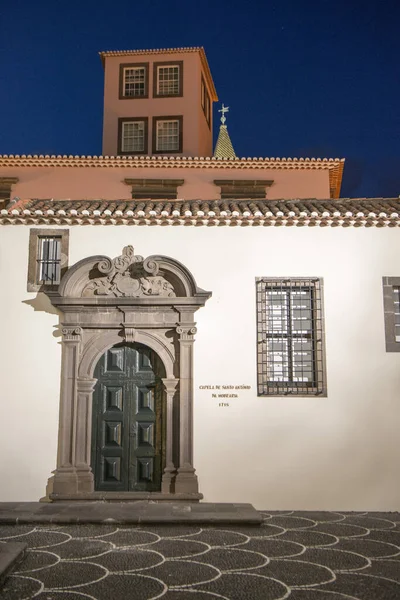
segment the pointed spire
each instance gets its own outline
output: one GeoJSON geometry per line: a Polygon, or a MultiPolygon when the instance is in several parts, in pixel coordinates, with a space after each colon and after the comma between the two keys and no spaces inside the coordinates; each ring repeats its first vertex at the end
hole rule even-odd
{"type": "Polygon", "coordinates": [[[221,158],[235,158],[236,156],[227,128],[225,124],[226,120],[225,113],[229,111],[229,107],[225,107],[223,103],[221,108],[218,112],[222,112],[220,129],[217,141],[214,152],[214,157],[221,158]]]}

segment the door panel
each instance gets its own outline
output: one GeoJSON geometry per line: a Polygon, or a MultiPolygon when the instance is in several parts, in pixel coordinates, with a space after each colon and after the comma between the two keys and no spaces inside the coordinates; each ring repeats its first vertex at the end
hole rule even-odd
{"type": "Polygon", "coordinates": [[[107,491],[155,491],[161,489],[162,456],[161,428],[161,406],[155,406],[155,396],[161,401],[161,394],[156,391],[159,383],[154,373],[151,350],[138,346],[121,344],[108,350],[100,359],[96,367],[94,375],[97,379],[93,397],[92,463],[95,479],[95,489],[107,491]]]}

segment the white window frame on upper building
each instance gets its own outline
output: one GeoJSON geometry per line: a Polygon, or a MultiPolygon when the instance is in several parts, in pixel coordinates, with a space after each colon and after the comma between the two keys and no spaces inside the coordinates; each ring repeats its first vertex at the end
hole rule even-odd
{"type": "Polygon", "coordinates": [[[183,127],[183,118],[180,114],[179,116],[173,116],[153,117],[153,154],[177,154],[182,153],[183,127]],[[176,126],[176,133],[166,133],[165,137],[175,138],[177,143],[173,146],[167,143],[163,144],[160,143],[160,131],[163,125],[167,125],[171,128],[176,126]]]}
{"type": "Polygon", "coordinates": [[[211,101],[203,75],[201,75],[201,103],[204,114],[209,128],[211,127],[211,101]]]}
{"type": "Polygon", "coordinates": [[[118,154],[127,155],[137,155],[146,154],[148,151],[148,117],[132,118],[127,118],[123,117],[118,119],[118,154]],[[128,136],[132,139],[142,140],[143,144],[135,148],[133,143],[129,148],[127,142],[129,124],[133,127],[132,135],[128,136]],[[135,124],[138,126],[137,132],[143,132],[143,135],[134,136],[135,124]]]}
{"type": "MultiPolygon", "coordinates": [[[[148,91],[149,85],[149,63],[129,63],[129,64],[120,64],[119,87],[119,99],[141,99],[149,97],[148,91]],[[141,71],[143,74],[143,82],[139,81],[136,83],[141,85],[135,92],[135,87],[132,88],[131,93],[128,93],[127,86],[127,71],[141,71]]],[[[133,86],[136,84],[132,82],[133,86]]]]}
{"type": "Polygon", "coordinates": [[[183,96],[183,61],[176,61],[172,62],[155,62],[153,65],[153,94],[154,98],[179,97],[183,96]]]}

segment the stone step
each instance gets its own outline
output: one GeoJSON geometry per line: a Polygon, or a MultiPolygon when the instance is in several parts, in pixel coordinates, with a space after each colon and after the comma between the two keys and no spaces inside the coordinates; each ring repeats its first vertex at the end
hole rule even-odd
{"type": "Polygon", "coordinates": [[[169,524],[236,525],[261,525],[263,516],[250,504],[236,503],[220,503],[150,502],[146,501],[130,502],[101,502],[97,501],[79,502],[59,502],[53,503],[0,503],[0,524],[49,523],[69,524],[76,523],[107,523],[140,525],[144,524],[169,524]]]}
{"type": "Polygon", "coordinates": [[[24,559],[27,547],[27,543],[17,542],[7,542],[5,543],[0,543],[0,588],[2,587],[7,577],[12,571],[16,565],[24,559]]]}

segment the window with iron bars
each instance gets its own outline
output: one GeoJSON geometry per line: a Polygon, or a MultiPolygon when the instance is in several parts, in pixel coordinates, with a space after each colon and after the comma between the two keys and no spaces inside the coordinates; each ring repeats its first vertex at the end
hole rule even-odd
{"type": "Polygon", "coordinates": [[[386,352],[400,352],[400,277],[385,277],[383,279],[383,290],[384,312],[385,330],[386,352]]]}
{"type": "Polygon", "coordinates": [[[40,284],[51,285],[55,285],[60,282],[61,266],[61,237],[38,237],[38,279],[40,284]]]}
{"type": "Polygon", "coordinates": [[[326,381],[324,363],[324,343],[322,295],[323,281],[317,278],[298,278],[294,279],[282,278],[258,278],[256,282],[257,296],[257,375],[259,396],[270,395],[326,395],[326,381]]]}

